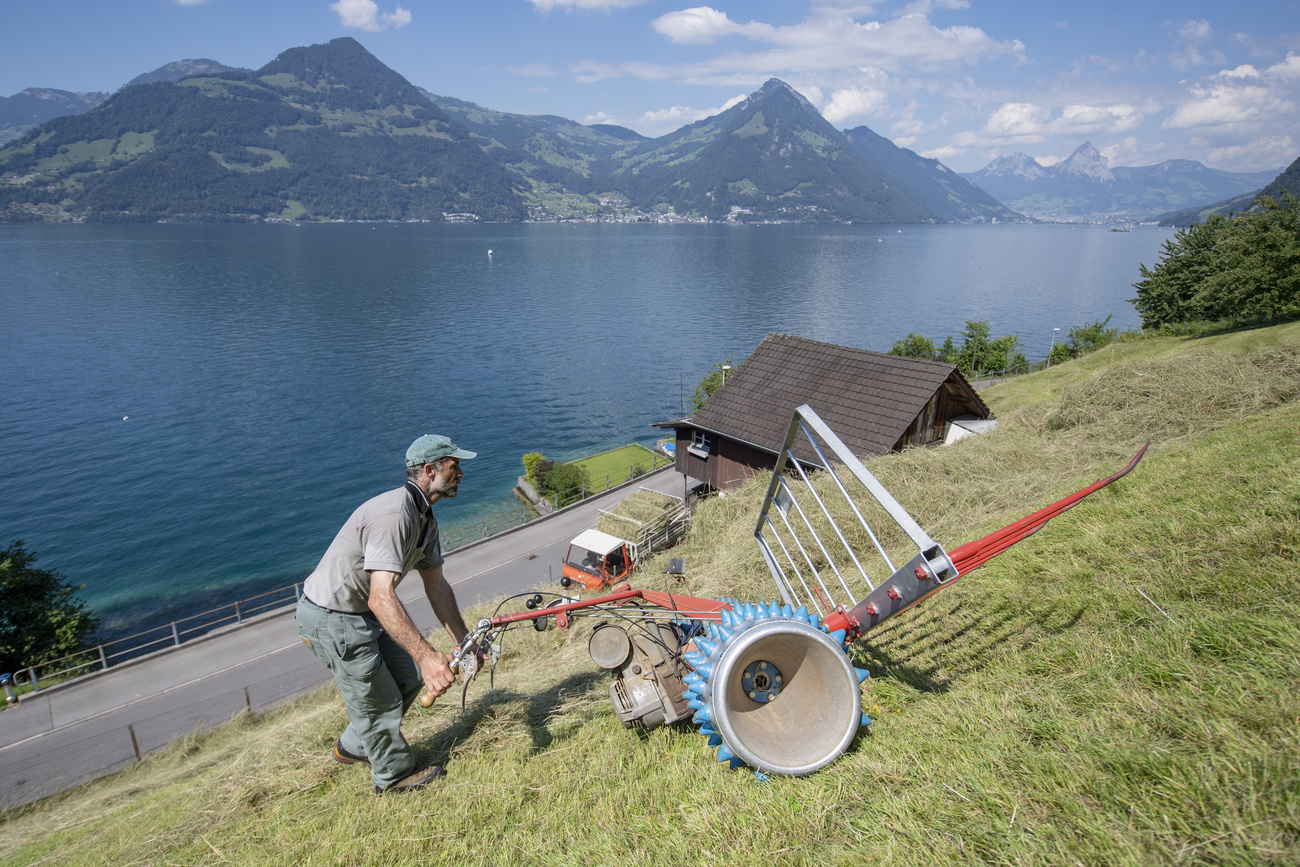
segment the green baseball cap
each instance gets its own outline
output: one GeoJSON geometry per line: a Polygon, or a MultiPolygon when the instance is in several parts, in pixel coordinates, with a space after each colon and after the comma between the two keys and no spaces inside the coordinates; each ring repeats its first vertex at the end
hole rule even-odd
{"type": "Polygon", "coordinates": [[[415,440],[408,449],[406,453],[406,466],[414,467],[433,462],[446,457],[452,457],[460,459],[467,459],[474,458],[478,453],[458,448],[447,436],[426,434],[415,440]]]}

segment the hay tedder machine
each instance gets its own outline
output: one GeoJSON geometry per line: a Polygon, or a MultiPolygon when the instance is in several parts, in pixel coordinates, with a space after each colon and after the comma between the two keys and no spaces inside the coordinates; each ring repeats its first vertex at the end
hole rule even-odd
{"type": "MultiPolygon", "coordinates": [[[[630,729],[689,722],[697,726],[722,763],[750,766],[758,775],[808,775],[835,761],[849,748],[860,727],[872,723],[862,708],[861,684],[869,674],[850,663],[847,646],[892,616],[915,605],[1033,533],[1090,494],[1127,474],[1141,460],[1145,446],[1126,468],[985,537],[948,551],[933,540],[808,405],[795,410],[753,533],[781,598],[757,603],[695,597],[664,591],[629,588],[586,599],[565,592],[524,594],[526,611],[482,619],[470,634],[495,670],[504,631],[530,624],[536,629],[566,628],[578,617],[600,617],[587,644],[593,663],[614,673],[609,695],[619,719],[630,729]]],[[[467,687],[479,670],[478,656],[461,650],[454,661],[467,687]]]]}

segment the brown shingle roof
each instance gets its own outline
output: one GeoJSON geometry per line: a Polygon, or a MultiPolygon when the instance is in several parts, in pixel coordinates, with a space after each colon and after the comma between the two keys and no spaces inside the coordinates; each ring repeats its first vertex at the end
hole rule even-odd
{"type": "Polygon", "coordinates": [[[779,451],[795,407],[808,403],[856,455],[882,454],[891,450],[939,388],[951,377],[970,402],[972,411],[987,417],[990,412],[952,364],[897,356],[824,343],[771,332],[690,421],[692,425],[774,452],[779,451]]]}

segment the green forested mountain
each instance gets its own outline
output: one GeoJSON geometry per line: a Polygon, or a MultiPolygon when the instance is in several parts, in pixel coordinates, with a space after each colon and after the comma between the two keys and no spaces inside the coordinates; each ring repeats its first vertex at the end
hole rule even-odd
{"type": "Polygon", "coordinates": [[[931,212],[889,184],[807,100],[780,80],[772,79],[746,100],[720,114],[689,125],[669,135],[634,146],[611,169],[608,181],[644,207],[667,206],[680,212],[696,212],[717,220],[730,218],[814,221],[919,222],[936,219],[931,212]]]}
{"type": "Polygon", "coordinates": [[[1184,227],[1203,222],[1215,215],[1227,216],[1231,214],[1240,214],[1258,210],[1257,200],[1262,197],[1268,197],[1279,201],[1284,190],[1300,198],[1300,158],[1298,158],[1261,190],[1247,193],[1225,200],[1162,215],[1158,219],[1161,225],[1184,227]]]}
{"type": "Polygon", "coordinates": [[[1023,218],[971,181],[954,172],[937,160],[922,157],[911,150],[903,149],[863,125],[844,133],[851,145],[892,184],[928,210],[938,219],[957,222],[1014,220],[1023,218]]]}
{"type": "Polygon", "coordinates": [[[127,84],[132,85],[151,83],[161,81],[175,82],[188,78],[216,75],[227,72],[237,71],[250,72],[252,71],[229,66],[210,59],[198,58],[170,62],[149,72],[143,73],[130,80],[127,84]]]}
{"type": "Polygon", "coordinates": [[[649,140],[632,130],[608,125],[586,126],[558,116],[526,116],[499,112],[447,96],[433,96],[432,100],[458,123],[467,129],[488,155],[517,176],[517,186],[532,214],[541,217],[565,217],[596,214],[618,210],[611,205],[602,206],[600,202],[615,199],[627,209],[632,202],[613,190],[605,189],[610,165],[623,151],[649,140]]]}
{"type": "Polygon", "coordinates": [[[88,111],[106,100],[110,94],[100,92],[76,93],[50,88],[28,88],[10,97],[0,97],[0,146],[39,125],[56,117],[88,111]]]}
{"type": "Polygon", "coordinates": [[[291,49],[254,73],[237,72],[126,87],[92,112],[52,120],[0,152],[0,167],[7,182],[0,189],[0,209],[12,218],[61,216],[102,220],[300,218],[397,219],[444,219],[444,214],[472,211],[484,219],[519,219],[525,213],[506,173],[457,125],[407,81],[378,61],[353,39],[341,38],[324,45],[291,49]]]}
{"type": "Polygon", "coordinates": [[[257,71],[221,68],[213,61],[180,61],[145,77],[159,79],[125,87],[97,108],[80,115],[54,118],[0,151],[0,219],[149,220],[346,219],[397,220],[572,218],[918,222],[1015,217],[943,166],[897,149],[863,127],[848,136],[833,128],[807,100],[774,78],[738,106],[654,140],[613,125],[586,126],[560,117],[513,115],[426,93],[380,62],[354,40],[342,37],[327,44],[290,49],[257,71]]]}

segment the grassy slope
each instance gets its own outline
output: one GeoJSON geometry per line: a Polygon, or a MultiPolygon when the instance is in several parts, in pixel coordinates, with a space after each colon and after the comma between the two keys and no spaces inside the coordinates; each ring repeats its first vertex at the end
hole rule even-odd
{"type": "MultiPolygon", "coordinates": [[[[1153,448],[1137,470],[919,608],[893,619],[852,651],[873,672],[863,699],[876,721],[841,760],[812,777],[758,783],[748,771],[726,771],[693,732],[661,728],[639,737],[620,727],[605,695],[608,681],[586,658],[586,625],[565,631],[510,633],[493,692],[478,684],[464,713],[450,700],[408,717],[407,732],[422,751],[447,763],[450,775],[434,790],[400,798],[374,798],[362,769],[332,764],[326,753],[346,719],[332,688],[254,720],[179,744],[127,771],[3,816],[0,857],[6,863],[194,864],[666,863],[949,864],[1295,864],[1300,858],[1300,600],[1296,585],[1300,549],[1300,325],[1214,338],[1127,343],[986,393],[1003,425],[988,437],[872,461],[870,467],[934,536],[951,549],[1116,469],[1148,438],[1153,448]]],[[[751,535],[762,484],[702,505],[685,548],[692,592],[768,599],[773,591],[751,535]]]]}

